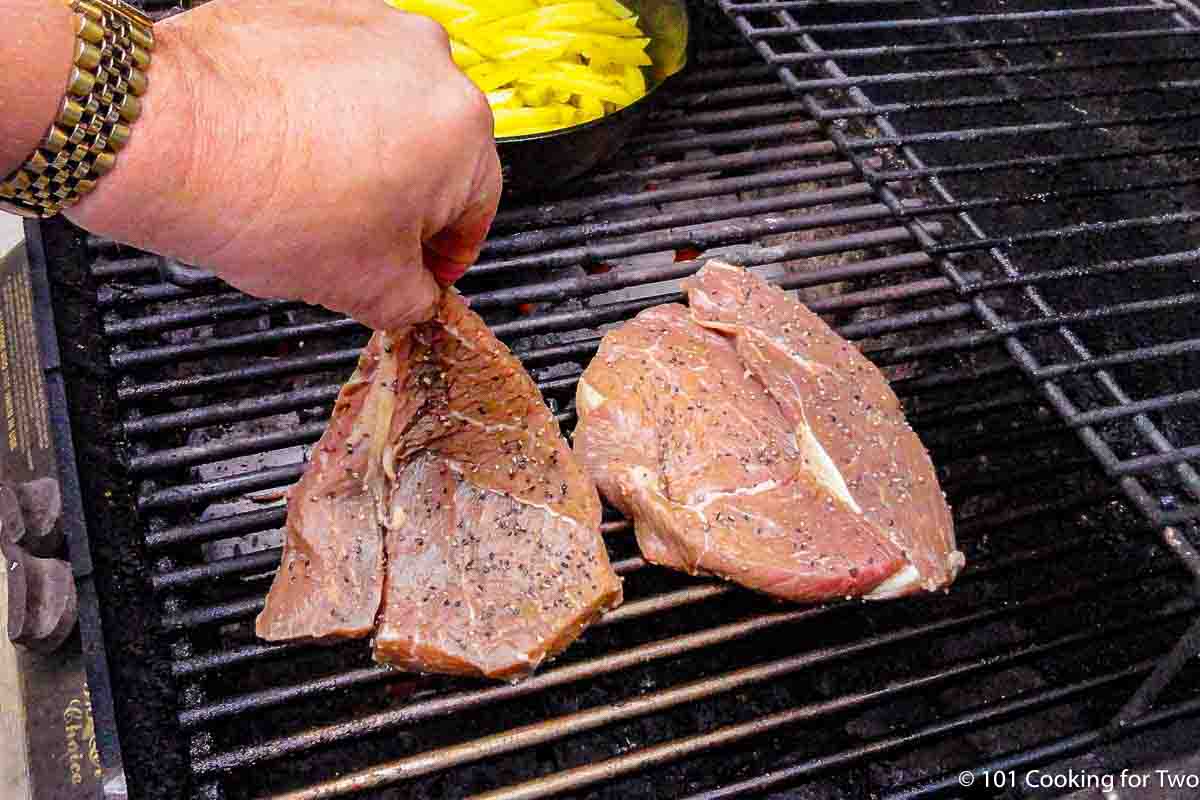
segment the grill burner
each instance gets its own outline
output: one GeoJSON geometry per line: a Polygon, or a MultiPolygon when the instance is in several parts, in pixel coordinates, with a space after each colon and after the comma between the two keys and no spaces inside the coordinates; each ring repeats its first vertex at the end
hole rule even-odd
{"type": "Polygon", "coordinates": [[[381,797],[397,782],[410,797],[732,797],[806,783],[793,797],[930,796],[955,792],[957,772],[1046,763],[1105,743],[1120,712],[1125,735],[1200,713],[1187,632],[1197,563],[1188,540],[1200,498],[1188,458],[1200,455],[1200,432],[1189,417],[1200,333],[1186,311],[1198,252],[1191,248],[1198,55],[1188,54],[1200,15],[1189,3],[1098,4],[1048,11],[1031,2],[930,4],[903,0],[787,0],[722,6],[754,48],[721,42],[713,9],[696,67],[618,160],[562,195],[503,211],[481,262],[461,288],[532,372],[567,430],[575,382],[607,326],[678,295],[677,281],[714,255],[755,267],[808,302],[886,370],[940,469],[970,566],[950,594],[879,605],[778,606],[726,585],[686,578],[642,564],[627,523],[610,516],[604,531],[629,599],[554,664],[517,686],[403,675],[372,665],[361,642],[326,648],[258,643],[250,628],[279,557],[282,489],[295,480],[367,333],[352,322],[291,303],[249,299],[210,279],[184,287],[160,281],[159,261],[51,222],[36,237],[52,282],[113,689],[92,688],[98,718],[120,719],[122,742],[104,741],[109,764],[122,756],[135,797],[333,797],[360,789],[381,797]],[[1143,518],[1167,529],[1162,544],[1145,534],[1143,518]]]}

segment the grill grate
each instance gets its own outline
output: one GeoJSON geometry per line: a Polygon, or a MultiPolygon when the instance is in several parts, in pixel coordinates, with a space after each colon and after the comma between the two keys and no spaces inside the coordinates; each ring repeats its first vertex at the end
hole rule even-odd
{"type": "MultiPolygon", "coordinates": [[[[629,600],[534,678],[513,686],[404,675],[373,666],[360,642],[328,648],[258,643],[250,628],[280,554],[281,490],[295,480],[367,333],[353,323],[298,304],[248,299],[213,279],[185,287],[161,282],[159,260],[53,223],[42,226],[75,428],[124,758],[131,787],[148,797],[333,797],[359,790],[371,796],[452,797],[732,797],[805,782],[801,797],[930,796],[954,791],[958,770],[1045,763],[1108,740],[1110,722],[1147,674],[1161,676],[1194,612],[1193,577],[1170,553],[1189,547],[1182,538],[1148,541],[1127,501],[1168,491],[1186,455],[1138,445],[1142,422],[1174,437],[1189,429],[1149,407],[1084,424],[1061,410],[1060,395],[1090,414],[1106,406],[1084,381],[1155,380],[1131,369],[1144,362],[1183,364],[1195,352],[1191,340],[1163,341],[1154,325],[1128,327],[1168,293],[1118,293],[1106,281],[1162,273],[1164,287],[1195,259],[1140,237],[1185,228],[1186,207],[1158,226],[1129,222],[1057,236],[1068,201],[1107,214],[1108,183],[1056,182],[1052,199],[1034,201],[1039,181],[1010,182],[1031,167],[1058,176],[1131,157],[1083,147],[975,154],[975,140],[917,126],[914,133],[957,148],[946,161],[906,162],[900,134],[855,109],[862,98],[828,69],[827,54],[798,45],[800,22],[824,29],[859,58],[951,58],[943,64],[913,61],[910,71],[959,70],[983,40],[947,37],[948,22],[931,23],[919,2],[824,1],[727,6],[756,48],[707,43],[685,81],[617,161],[558,196],[503,210],[483,258],[461,288],[524,362],[568,431],[575,383],[607,325],[678,296],[677,282],[715,255],[752,266],[805,300],[886,370],[940,469],[970,566],[952,593],[885,604],[785,608],[725,585],[687,578],[643,564],[626,521],[608,515],[603,529],[629,600]],[[990,226],[1016,212],[1036,215],[1035,235],[1010,243],[973,230],[943,186],[982,175],[991,195],[967,194],[970,211],[990,226]],[[1109,446],[1128,473],[1119,492],[1089,451],[1109,446]],[[1093,237],[1122,243],[1086,268],[1073,261],[1093,237]],[[874,23],[881,11],[906,19],[898,48],[875,41],[895,29],[874,23]],[[1038,254],[1028,272],[996,261],[992,250],[1038,254]],[[1067,323],[1090,358],[1054,349],[1067,323]],[[1019,379],[1035,354],[1041,392],[1019,379]],[[816,97],[847,105],[834,117],[816,97]],[[841,81],[804,89],[801,80],[841,81]]],[[[1031,30],[1022,37],[1108,41],[1186,41],[1190,31],[1159,4],[1049,12],[1010,0],[1006,14],[960,14],[992,24],[1057,25],[1085,17],[1096,30],[1031,30]]],[[[929,94],[895,97],[891,117],[1009,112],[1010,100],[949,92],[943,77],[910,81],[929,94]]],[[[1192,667],[1122,735],[1197,715],[1192,667]]],[[[1194,148],[1154,141],[1128,147],[1181,158],[1194,148]]],[[[1168,51],[1152,57],[1174,70],[1191,62],[1168,51]]],[[[1149,192],[1186,185],[1180,168],[1149,192]]],[[[1167,213],[1139,195],[1140,218],[1167,213]]],[[[1133,95],[1132,83],[1096,97],[1133,95]]],[[[872,90],[909,83],[878,78],[872,90]]]]}
{"type": "Polygon", "coordinates": [[[1200,517],[1200,477],[1187,461],[1196,456],[1200,435],[1191,413],[1200,393],[1192,388],[1200,342],[1187,308],[1200,301],[1200,293],[1181,290],[1196,278],[1196,152],[1196,93],[1200,88],[1200,12],[1191,2],[1097,3],[1048,10],[1039,3],[869,2],[745,2],[721,0],[722,8],[797,97],[939,265],[941,271],[1038,385],[1039,389],[1152,522],[1162,527],[1200,517]],[[939,202],[907,209],[892,182],[910,182],[910,190],[939,202]],[[1173,373],[1170,381],[1146,381],[1140,366],[1166,360],[1155,369],[1173,373]],[[943,237],[924,230],[934,220],[950,227],[943,237]]]}

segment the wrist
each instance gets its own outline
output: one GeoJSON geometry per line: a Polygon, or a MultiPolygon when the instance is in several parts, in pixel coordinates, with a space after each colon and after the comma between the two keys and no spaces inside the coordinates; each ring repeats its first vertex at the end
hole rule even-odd
{"type": "Polygon", "coordinates": [[[172,210],[172,199],[187,191],[196,134],[194,81],[185,67],[187,46],[178,35],[177,27],[167,22],[156,25],[153,63],[148,73],[148,89],[141,98],[141,115],[133,126],[130,140],[121,151],[113,169],[97,182],[95,189],[63,214],[74,223],[92,232],[135,244],[147,244],[172,210]]]}

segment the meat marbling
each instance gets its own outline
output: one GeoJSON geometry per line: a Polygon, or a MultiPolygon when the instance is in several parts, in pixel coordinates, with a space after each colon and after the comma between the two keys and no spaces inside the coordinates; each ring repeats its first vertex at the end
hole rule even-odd
{"type": "Polygon", "coordinates": [[[714,574],[782,598],[809,602],[844,596],[889,597],[945,587],[965,562],[955,545],[951,516],[927,453],[904,417],[899,402],[880,371],[811,311],[747,270],[711,261],[685,284],[690,307],[673,304],[651,308],[606,336],[578,386],[575,449],[606,497],[634,520],[640,549],[649,561],[694,573],[714,574]]]}
{"type": "Polygon", "coordinates": [[[599,531],[601,509],[595,486],[574,457],[527,372],[455,292],[447,290],[432,321],[401,331],[376,333],[361,356],[356,372],[339,393],[330,425],[315,449],[309,469],[290,495],[283,559],[255,629],[266,640],[333,640],[373,636],[374,659],[411,670],[508,678],[521,677],[572,642],[593,619],[621,602],[621,584],[610,565],[599,531]]]}

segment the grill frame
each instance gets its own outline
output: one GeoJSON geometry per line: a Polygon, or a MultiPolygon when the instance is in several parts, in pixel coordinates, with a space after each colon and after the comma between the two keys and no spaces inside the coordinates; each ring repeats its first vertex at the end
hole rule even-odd
{"type": "MultiPolygon", "coordinates": [[[[108,465],[112,469],[112,473],[81,476],[90,487],[89,519],[96,521],[96,527],[107,529],[111,525],[126,525],[128,531],[141,530],[145,524],[139,511],[148,515],[172,506],[178,501],[191,502],[200,496],[192,495],[178,498],[169,496],[154,500],[141,489],[140,483],[145,474],[153,474],[169,467],[187,465],[187,460],[152,463],[138,448],[138,441],[141,435],[154,432],[144,428],[140,431],[135,427],[133,431],[138,436],[130,437],[128,428],[118,433],[106,426],[125,425],[124,404],[149,398],[154,394],[140,384],[131,388],[120,381],[119,376],[131,366],[145,368],[153,359],[138,363],[132,359],[119,357],[110,360],[107,341],[95,336],[96,342],[85,344],[84,354],[74,353],[64,360],[73,369],[78,369],[82,376],[73,376],[68,382],[75,396],[73,406],[80,409],[80,400],[93,391],[104,400],[93,420],[80,419],[80,414],[73,419],[77,431],[91,431],[96,436],[81,436],[79,440],[87,443],[82,456],[86,459],[94,453],[106,457],[111,454],[107,448],[98,445],[112,442],[114,451],[122,451],[121,463],[108,465]],[[99,499],[105,491],[114,493],[107,507],[99,499]],[[99,361],[93,361],[92,356],[99,354],[105,357],[99,361]],[[87,350],[88,346],[95,346],[95,351],[87,350]]],[[[55,277],[60,311],[58,315],[59,331],[65,340],[77,345],[88,337],[72,336],[76,320],[63,320],[63,309],[82,310],[93,317],[90,321],[80,321],[81,329],[92,323],[107,326],[103,315],[110,310],[121,306],[133,296],[135,302],[160,301],[187,297],[197,291],[206,291],[204,286],[181,289],[160,285],[150,287],[151,291],[132,291],[106,294],[102,285],[98,292],[91,292],[101,278],[109,279],[142,271],[158,264],[136,260],[111,262],[98,268],[86,255],[86,239],[64,227],[49,225],[39,229],[33,238],[43,234],[49,240],[52,249],[77,254],[77,262],[64,271],[56,272],[55,277]],[[72,305],[70,291],[73,284],[78,293],[73,297],[84,305],[77,307],[72,305]]],[[[183,606],[179,592],[187,589],[191,582],[207,581],[221,577],[210,567],[186,567],[177,569],[165,561],[168,556],[155,557],[156,553],[169,553],[171,547],[194,543],[219,536],[222,532],[210,529],[197,533],[194,525],[192,530],[161,528],[149,532],[150,555],[132,552],[141,548],[141,542],[126,542],[116,549],[128,548],[130,552],[104,553],[100,558],[105,570],[128,561],[129,573],[123,576],[128,581],[144,580],[146,572],[152,574],[151,582],[161,601],[168,623],[178,623],[181,627],[191,627],[192,623],[203,624],[215,619],[203,615],[188,617],[189,610],[183,606]]],[[[858,269],[872,276],[886,271],[888,259],[917,258],[912,262],[900,261],[900,267],[913,267],[926,263],[912,252],[894,256],[885,256],[868,263],[865,268],[860,264],[839,265],[814,277],[812,273],[799,273],[791,278],[800,285],[822,282],[858,269]]],[[[169,675],[156,675],[151,678],[164,697],[170,694],[166,686],[174,687],[177,681],[194,677],[218,665],[203,663],[202,656],[185,655],[174,662],[185,665],[184,669],[174,671],[169,675]]],[[[1069,744],[1061,744],[1044,752],[1023,754],[1026,759],[1056,757],[1102,741],[1114,732],[1109,729],[1101,729],[1091,738],[1081,733],[1069,744]]],[[[904,324],[910,325],[935,324],[944,316],[948,320],[972,320],[973,311],[967,304],[956,304],[951,315],[942,308],[936,308],[933,313],[918,313],[904,324]]],[[[1140,729],[1153,724],[1160,724],[1176,716],[1196,713],[1191,704],[1184,703],[1153,715],[1143,716],[1128,730],[1140,729]]],[[[286,304],[279,304],[272,301],[247,301],[235,312],[227,311],[228,305],[219,306],[229,319],[253,313],[286,310],[286,304]]],[[[511,302],[520,302],[519,297],[529,297],[528,290],[485,289],[481,294],[485,306],[490,302],[497,308],[511,302]]],[[[960,341],[939,344],[940,350],[935,347],[934,352],[952,351],[956,348],[972,346],[990,338],[998,339],[994,331],[981,330],[963,335],[960,341]]],[[[332,330],[349,331],[353,325],[334,321],[329,323],[311,323],[314,327],[287,333],[291,337],[323,333],[332,330]]],[[[204,752],[206,734],[200,725],[200,733],[185,744],[194,752],[177,754],[184,761],[207,758],[204,752]]],[[[882,320],[856,323],[859,327],[849,330],[862,336],[886,332],[888,327],[895,324],[889,317],[882,320]]],[[[133,332],[127,325],[123,330],[119,325],[105,332],[116,337],[157,330],[154,325],[176,325],[184,320],[175,318],[170,320],[159,319],[152,325],[133,332]]],[[[747,247],[745,254],[749,263],[768,264],[781,258],[778,251],[757,250],[747,247]]],[[[519,318],[510,321],[508,331],[517,334],[528,333],[541,325],[547,330],[553,330],[554,320],[532,324],[519,318]]],[[[1042,692],[1048,697],[1035,696],[1014,701],[1014,707],[1018,710],[1036,707],[1063,693],[1042,692]]],[[[183,680],[184,704],[194,708],[212,707],[183,680]]],[[[604,279],[602,275],[574,279],[586,281],[586,290],[591,291],[600,287],[615,288],[616,279],[604,279]]],[[[535,287],[537,292],[548,295],[544,300],[570,294],[572,285],[578,288],[585,285],[576,283],[570,285],[562,284],[552,290],[545,287],[535,287]]],[[[220,565],[220,569],[234,571],[254,568],[263,564],[267,556],[251,555],[248,563],[220,565]]],[[[1049,503],[1046,507],[1030,509],[1016,509],[1020,513],[1054,514],[1072,506],[1072,501],[1060,504],[1049,503]]],[[[576,353],[582,352],[593,345],[584,342],[546,347],[544,350],[561,352],[567,350],[576,353]]],[[[732,785],[723,788],[718,788],[697,796],[711,797],[726,796],[746,788],[732,785]]],[[[329,357],[328,362],[341,366],[348,364],[350,348],[329,357]]],[[[808,771],[799,769],[774,777],[791,779],[828,764],[808,764],[808,771]]],[[[1166,544],[1169,549],[1187,555],[1185,538],[1173,543],[1168,536],[1166,544]]],[[[220,790],[216,785],[202,785],[198,788],[202,796],[220,797],[220,790]]],[[[160,361],[191,352],[176,349],[154,355],[160,361]]],[[[1105,496],[1085,493],[1077,500],[1087,506],[1105,496]]],[[[196,388],[191,384],[185,386],[176,385],[160,387],[164,392],[181,391],[196,388]]],[[[865,750],[860,752],[845,751],[847,763],[853,758],[861,759],[871,754],[865,750]]],[[[1168,655],[1159,663],[1159,671],[1150,673],[1162,678],[1164,666],[1171,663],[1173,657],[1168,655]]],[[[524,219],[509,220],[519,224],[535,224],[539,218],[534,214],[524,219]]],[[[641,305],[638,301],[631,301],[618,310],[622,314],[641,305]]],[[[842,302],[834,298],[825,310],[836,312],[842,302]]],[[[682,272],[700,266],[696,263],[677,266],[672,269],[682,272]]],[[[945,282],[920,289],[943,291],[948,287],[945,282]]],[[[112,247],[108,243],[92,240],[91,247],[101,249],[112,247]]],[[[313,423],[306,434],[319,433],[320,423],[313,423]]],[[[294,472],[276,474],[271,480],[282,480],[294,472]]],[[[1004,515],[995,515],[996,519],[983,521],[999,525],[1004,515]]],[[[620,533],[620,527],[608,525],[609,534],[620,533]]],[[[148,629],[157,629],[157,620],[147,620],[148,629]]],[[[675,599],[682,600],[697,597],[698,593],[694,592],[675,599]]],[[[731,97],[758,96],[751,92],[742,92],[731,97]]],[[[629,570],[636,566],[626,559],[622,562],[629,570]]],[[[119,636],[115,650],[119,650],[125,643],[119,636]]],[[[801,248],[792,255],[812,254],[801,248]]],[[[996,714],[1017,713],[1016,711],[1000,709],[996,714]]],[[[980,715],[967,715],[971,721],[978,722],[980,715]]],[[[938,731],[927,731],[925,735],[931,737],[938,735],[938,731]]],[[[930,791],[937,791],[936,781],[930,784],[930,791]]],[[[104,536],[103,547],[109,547],[108,537],[104,536]]],[[[1002,764],[1017,763],[1011,760],[994,762],[1002,764]]],[[[541,382],[546,386],[561,378],[541,382]]],[[[551,358],[550,354],[541,354],[539,358],[551,358]]],[[[548,388],[562,390],[562,384],[548,388]]],[[[948,380],[945,376],[937,375],[938,380],[948,380]]],[[[232,609],[245,613],[247,608],[232,609]]],[[[163,754],[155,753],[153,758],[160,758],[163,754]]],[[[902,357],[891,354],[898,362],[902,357]]],[[[231,351],[236,346],[226,343],[231,351]]],[[[207,352],[223,352],[218,348],[207,352]]],[[[885,352],[884,363],[890,357],[885,352]]],[[[1153,688],[1153,682],[1143,685],[1153,688]]],[[[278,515],[277,511],[263,513],[278,515]]],[[[187,319],[192,322],[196,320],[195,316],[187,319]]],[[[910,795],[917,791],[918,787],[912,789],[910,795]]],[[[573,315],[571,322],[580,318],[573,315]]],[[[904,299],[903,293],[895,299],[904,299]]],[[[309,397],[296,400],[313,400],[309,397]]],[[[904,746],[902,741],[894,746],[904,746]]],[[[247,380],[243,374],[239,379],[247,380]]],[[[263,524],[261,520],[252,524],[263,524]]],[[[986,719],[990,711],[983,714],[986,719]]],[[[129,691],[126,685],[122,690],[129,691]]]]}

